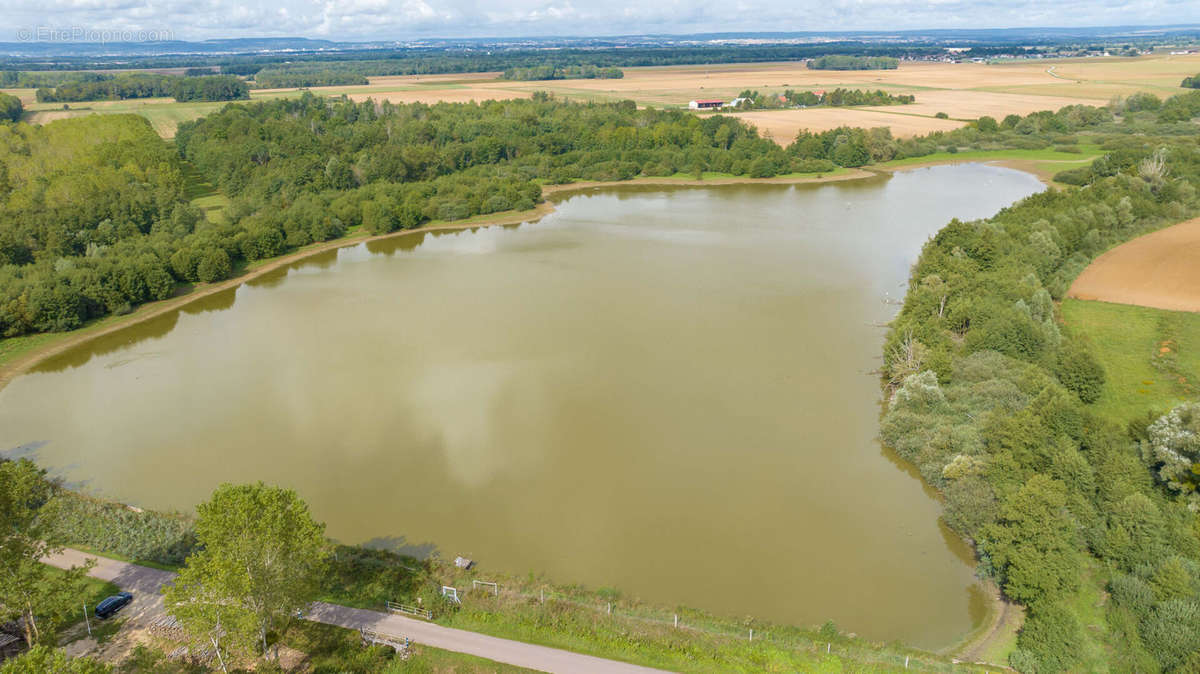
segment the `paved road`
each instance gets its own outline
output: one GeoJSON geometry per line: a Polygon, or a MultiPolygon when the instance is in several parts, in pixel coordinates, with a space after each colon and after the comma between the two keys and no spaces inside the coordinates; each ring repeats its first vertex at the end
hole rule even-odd
{"type": "MultiPolygon", "coordinates": [[[[540,671],[594,674],[635,674],[663,671],[553,648],[535,645],[442,626],[396,615],[317,602],[304,618],[318,622],[353,629],[365,627],[384,633],[408,638],[413,642],[540,671]]],[[[62,568],[83,564],[88,559],[96,559],[97,563],[90,573],[93,577],[109,581],[134,594],[134,602],[126,610],[135,620],[147,622],[165,613],[160,589],[175,578],[175,573],[91,555],[67,548],[63,553],[46,558],[47,563],[62,568]]]]}

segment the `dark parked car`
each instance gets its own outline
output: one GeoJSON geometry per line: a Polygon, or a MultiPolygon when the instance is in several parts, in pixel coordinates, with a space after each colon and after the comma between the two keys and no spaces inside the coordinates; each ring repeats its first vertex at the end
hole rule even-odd
{"type": "Polygon", "coordinates": [[[134,600],[133,595],[127,592],[122,592],[116,595],[111,596],[101,601],[95,608],[94,612],[97,618],[105,619],[111,616],[134,600]]]}

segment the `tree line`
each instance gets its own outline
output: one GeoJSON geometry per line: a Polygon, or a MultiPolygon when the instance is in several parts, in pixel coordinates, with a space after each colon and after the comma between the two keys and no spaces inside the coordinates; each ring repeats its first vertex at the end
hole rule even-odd
{"type": "Polygon", "coordinates": [[[899,61],[896,57],[884,56],[864,56],[840,54],[829,54],[810,59],[807,64],[809,69],[820,70],[879,70],[898,69],[899,61]]]}
{"type": "Polygon", "coordinates": [[[368,77],[361,73],[343,69],[331,68],[323,64],[298,64],[282,66],[271,66],[263,68],[252,67],[248,68],[223,67],[221,72],[251,76],[257,88],[304,88],[308,87],[369,85],[368,77]]]}
{"type": "Polygon", "coordinates": [[[0,86],[7,88],[52,88],[68,82],[100,81],[111,78],[112,75],[103,73],[87,71],[56,71],[52,70],[40,71],[0,70],[0,86]]]}
{"type": "Polygon", "coordinates": [[[536,80],[585,79],[620,79],[624,77],[624,72],[618,67],[600,67],[593,65],[583,65],[561,66],[545,65],[520,68],[507,68],[502,75],[502,79],[527,81],[536,80]]]}
{"type": "Polygon", "coordinates": [[[1200,74],[1187,77],[1182,81],[1180,86],[1184,88],[1200,89],[1200,74]]]}
{"type": "Polygon", "coordinates": [[[821,95],[809,90],[802,91],[786,90],[781,94],[773,95],[763,95],[755,90],[743,90],[738,96],[739,102],[736,109],[779,109],[791,107],[817,107],[821,106],[836,107],[893,105],[912,104],[915,100],[915,96],[908,94],[893,95],[881,90],[876,91],[853,89],[837,88],[821,95]]]}
{"type": "MultiPolygon", "coordinates": [[[[1077,671],[1099,665],[1084,660],[1089,640],[1099,640],[1114,672],[1193,672],[1200,666],[1200,506],[1196,468],[1200,468],[1200,406],[1190,404],[1124,425],[1097,415],[1090,406],[1103,392],[1107,376],[1086,336],[1062,323],[1056,303],[1092,258],[1115,244],[1200,213],[1200,149],[1195,125],[1161,113],[1164,108],[1200,111],[1193,93],[1146,110],[1142,102],[1123,110],[1122,124],[1098,124],[1105,155],[1074,177],[1080,189],[1047,190],[981,221],[950,223],[928,242],[912,271],[904,304],[890,329],[884,352],[889,401],[881,436],[945,495],[945,523],[975,543],[981,575],[994,580],[1008,598],[1029,609],[1009,664],[1023,672],[1077,671]],[[1111,594],[1099,632],[1090,631],[1077,599],[1085,583],[1099,583],[1111,594]]],[[[1069,110],[977,125],[975,130],[1066,133],[1091,114],[1069,110]]],[[[820,153],[822,136],[814,135],[804,142],[820,153]]]]}
{"type": "Polygon", "coordinates": [[[38,102],[75,102],[99,100],[118,100],[159,97],[174,97],[178,102],[243,100],[249,97],[249,86],[238,77],[226,75],[177,76],[147,73],[123,73],[99,79],[87,79],[63,82],[52,88],[40,88],[35,92],[38,102]]]}

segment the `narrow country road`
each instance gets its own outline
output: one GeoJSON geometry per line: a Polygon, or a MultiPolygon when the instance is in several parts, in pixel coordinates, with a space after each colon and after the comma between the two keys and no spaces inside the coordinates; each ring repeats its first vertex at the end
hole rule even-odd
{"type": "MultiPolygon", "coordinates": [[[[351,629],[367,628],[391,635],[409,638],[413,642],[451,651],[459,652],[525,668],[549,672],[576,672],[600,674],[631,674],[663,671],[621,662],[442,626],[396,615],[317,602],[304,616],[308,620],[351,629]]],[[[175,579],[175,573],[105,558],[66,548],[61,554],[48,557],[43,561],[53,566],[67,568],[84,564],[87,559],[96,559],[96,566],[89,572],[92,577],[112,582],[119,587],[134,594],[134,602],[122,612],[139,621],[148,622],[165,613],[161,587],[175,579]]]]}

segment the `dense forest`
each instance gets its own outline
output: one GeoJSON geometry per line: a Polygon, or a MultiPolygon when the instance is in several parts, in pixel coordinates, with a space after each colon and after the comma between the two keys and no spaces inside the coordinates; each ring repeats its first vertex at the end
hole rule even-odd
{"type": "Polygon", "coordinates": [[[121,73],[117,75],[64,81],[53,88],[40,88],[35,92],[38,102],[74,102],[100,100],[117,100],[173,96],[177,101],[218,101],[243,100],[249,98],[249,86],[239,78],[229,75],[177,76],[146,73],[121,73]]]}
{"type": "Polygon", "coordinates": [[[818,57],[808,61],[808,68],[819,70],[878,70],[897,69],[899,65],[898,59],[892,57],[882,56],[878,57],[830,54],[818,57]]]}
{"type": "Polygon", "coordinates": [[[521,68],[510,68],[505,70],[502,75],[502,79],[527,81],[534,80],[583,79],[620,79],[624,77],[624,72],[618,67],[608,67],[604,68],[592,65],[558,67],[552,66],[540,66],[521,68]]]}
{"type": "MultiPolygon", "coordinates": [[[[1011,664],[1022,672],[1092,671],[1097,663],[1083,660],[1091,642],[1101,640],[1113,672],[1194,672],[1200,670],[1200,427],[1200,406],[1190,405],[1123,426],[1095,415],[1088,405],[1098,399],[1106,378],[1087,338],[1062,325],[1056,304],[1089,261],[1112,245],[1200,213],[1200,147],[1195,124],[1178,122],[1181,110],[1200,116],[1200,94],[1185,94],[1151,110],[1136,103],[1119,126],[1101,125],[1104,157],[1070,176],[1081,188],[1045,191],[980,222],[952,222],[927,243],[913,271],[903,308],[890,329],[885,358],[891,396],[881,436],[945,495],[945,522],[976,544],[980,573],[995,580],[1008,598],[1029,608],[1011,664]],[[1112,597],[1103,609],[1108,634],[1093,634],[1078,599],[1085,584],[1100,582],[1112,597]]],[[[1067,133],[1091,116],[1069,112],[987,124],[988,128],[1067,133]]],[[[816,135],[799,142],[819,154],[826,139],[816,135]]]]}
{"type": "Polygon", "coordinates": [[[200,217],[183,200],[183,180],[174,155],[143,119],[131,116],[89,116],[42,126],[0,125],[0,334],[8,336],[35,331],[62,330],[78,327],[85,318],[129,310],[132,305],[171,295],[176,282],[163,263],[162,250],[152,243],[172,235],[169,231],[190,229],[200,217]]]}

